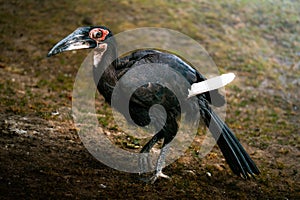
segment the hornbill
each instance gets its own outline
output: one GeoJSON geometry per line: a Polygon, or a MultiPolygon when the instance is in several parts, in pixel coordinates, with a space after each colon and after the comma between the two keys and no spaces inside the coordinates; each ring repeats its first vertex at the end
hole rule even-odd
{"type": "MultiPolygon", "coordinates": [[[[48,56],[49,57],[62,52],[72,50],[94,48],[94,55],[93,72],[94,80],[98,90],[104,97],[107,102],[111,103],[112,94],[115,87],[120,78],[130,70],[143,64],[148,63],[160,63],[166,65],[174,70],[183,77],[191,84],[206,80],[207,79],[196,70],[177,56],[173,54],[156,50],[139,50],[122,57],[118,57],[117,52],[117,45],[112,33],[109,29],[103,26],[91,26],[79,28],[59,42],[49,51],[48,56]],[[103,66],[108,66],[103,73],[103,66]]],[[[155,83],[146,84],[136,89],[130,98],[129,107],[130,116],[126,116],[122,110],[122,106],[116,109],[120,112],[127,118],[131,118],[137,125],[144,126],[148,125],[151,120],[149,114],[149,108],[155,104],[163,105],[167,115],[163,128],[154,135],[146,145],[142,148],[141,153],[148,153],[151,149],[159,140],[163,139],[163,143],[160,155],[158,159],[154,175],[151,179],[153,183],[159,177],[170,178],[162,172],[163,164],[165,157],[165,151],[168,145],[174,138],[178,130],[178,117],[180,114],[180,105],[174,94],[167,88],[159,83],[155,83]]],[[[224,97],[216,90],[197,95],[197,102],[201,117],[215,139],[232,171],[243,178],[247,179],[260,173],[258,168],[230,129],[211,108],[210,104],[217,106],[222,106],[225,102],[224,97]],[[212,97],[217,101],[212,101],[212,97]]]]}

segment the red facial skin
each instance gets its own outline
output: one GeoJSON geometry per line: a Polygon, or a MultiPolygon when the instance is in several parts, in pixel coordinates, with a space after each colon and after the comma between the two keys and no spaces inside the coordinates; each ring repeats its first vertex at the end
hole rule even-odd
{"type": "Polygon", "coordinates": [[[99,42],[104,41],[106,37],[109,33],[110,32],[104,29],[99,28],[95,28],[91,30],[89,34],[90,38],[91,38],[99,42]],[[95,37],[96,33],[97,33],[100,32],[102,33],[102,36],[99,38],[95,37]]]}

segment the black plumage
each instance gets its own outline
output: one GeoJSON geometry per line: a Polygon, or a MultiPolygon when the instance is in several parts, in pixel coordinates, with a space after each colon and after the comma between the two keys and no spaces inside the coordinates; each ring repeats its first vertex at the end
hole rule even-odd
{"type": "MultiPolygon", "coordinates": [[[[97,27],[81,27],[54,46],[48,54],[50,56],[68,50],[88,48],[94,48],[94,65],[93,69],[94,79],[98,90],[104,97],[107,102],[111,103],[112,94],[115,86],[122,76],[134,68],[145,64],[149,64],[153,63],[166,65],[174,70],[190,84],[197,83],[207,79],[176,55],[155,50],[138,50],[122,58],[118,58],[116,47],[117,45],[110,30],[102,26],[97,27]],[[108,66],[105,70],[104,71],[104,66],[108,66]]],[[[141,152],[147,153],[160,138],[164,140],[162,152],[165,147],[169,144],[176,135],[178,128],[178,120],[181,114],[179,102],[175,94],[164,85],[156,82],[149,82],[135,90],[130,98],[129,107],[129,115],[128,117],[121,102],[116,109],[124,115],[128,119],[132,119],[134,123],[140,126],[144,126],[149,124],[151,120],[151,116],[149,116],[149,109],[155,104],[159,104],[163,106],[167,114],[166,121],[161,130],[142,148],[141,152]]],[[[232,171],[236,174],[241,176],[247,178],[260,173],[255,164],[230,129],[217,115],[211,108],[210,104],[217,106],[222,106],[225,102],[224,97],[216,90],[201,94],[196,96],[200,114],[206,125],[214,137],[232,171]]],[[[155,174],[152,181],[155,181],[159,176],[168,177],[162,173],[162,164],[165,155],[162,153],[158,161],[155,174]]],[[[131,85],[130,81],[134,82],[134,77],[128,82],[122,83],[124,93],[131,85]]],[[[182,95],[187,96],[187,88],[182,91],[182,95]]],[[[189,109],[192,113],[195,106],[190,104],[189,109]]],[[[171,83],[176,85],[176,80],[171,83]]],[[[157,119],[158,123],[162,119],[157,119]]]]}

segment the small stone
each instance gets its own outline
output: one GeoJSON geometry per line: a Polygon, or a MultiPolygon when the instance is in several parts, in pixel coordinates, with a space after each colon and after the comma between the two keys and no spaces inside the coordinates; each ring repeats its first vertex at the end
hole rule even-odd
{"type": "Polygon", "coordinates": [[[209,172],[206,172],[206,174],[209,178],[210,177],[213,175],[209,172]]]}
{"type": "Polygon", "coordinates": [[[51,113],[51,115],[56,116],[60,114],[58,111],[55,111],[51,113]]]}

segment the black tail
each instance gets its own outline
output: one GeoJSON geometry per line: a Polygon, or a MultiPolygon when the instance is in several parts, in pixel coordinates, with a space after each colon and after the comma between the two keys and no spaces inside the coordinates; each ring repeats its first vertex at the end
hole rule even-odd
{"type": "Polygon", "coordinates": [[[231,169],[235,174],[247,179],[254,176],[259,174],[260,172],[258,168],[233,133],[225,123],[220,119],[216,113],[214,113],[208,106],[202,110],[204,115],[204,120],[209,129],[213,136],[217,141],[217,143],[221,150],[225,158],[231,169]]]}

